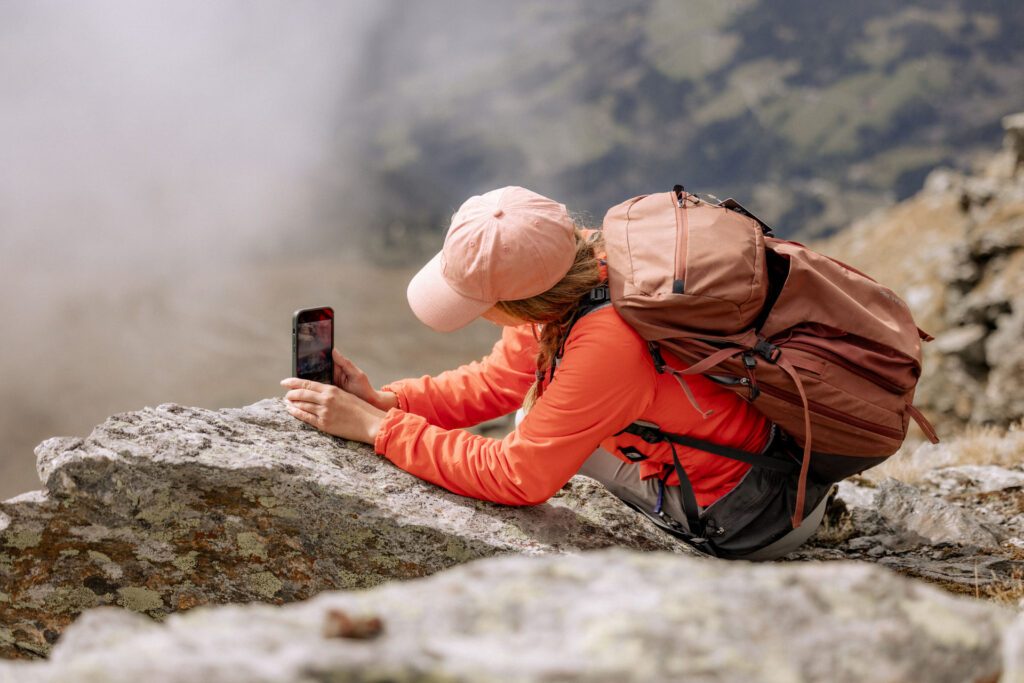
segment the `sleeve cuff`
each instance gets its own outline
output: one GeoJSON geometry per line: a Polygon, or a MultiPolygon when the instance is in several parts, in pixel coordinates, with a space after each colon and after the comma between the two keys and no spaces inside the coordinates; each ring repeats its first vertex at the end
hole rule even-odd
{"type": "Polygon", "coordinates": [[[380,423],[377,434],[374,441],[374,449],[377,454],[386,455],[387,444],[390,439],[392,429],[406,417],[410,414],[399,408],[391,408],[385,414],[380,423]]]}
{"type": "Polygon", "coordinates": [[[398,408],[403,411],[409,412],[409,404],[401,388],[401,383],[396,382],[394,383],[390,383],[380,387],[379,391],[389,391],[396,394],[398,401],[398,408]]]}

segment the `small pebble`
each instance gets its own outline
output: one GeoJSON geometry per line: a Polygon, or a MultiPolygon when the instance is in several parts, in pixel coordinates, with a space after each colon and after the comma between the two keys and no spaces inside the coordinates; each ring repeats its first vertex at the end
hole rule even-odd
{"type": "Polygon", "coordinates": [[[323,626],[323,637],[328,638],[369,639],[377,637],[383,630],[382,620],[376,616],[352,616],[340,609],[335,608],[327,611],[323,626]]]}

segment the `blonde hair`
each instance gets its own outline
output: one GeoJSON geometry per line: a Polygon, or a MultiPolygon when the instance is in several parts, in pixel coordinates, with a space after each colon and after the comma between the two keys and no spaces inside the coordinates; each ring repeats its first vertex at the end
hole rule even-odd
{"type": "Polygon", "coordinates": [[[589,243],[584,237],[580,229],[575,228],[576,248],[574,260],[565,276],[551,288],[540,294],[525,299],[499,302],[495,305],[500,311],[526,322],[543,325],[538,338],[539,350],[536,360],[537,377],[525,396],[523,407],[528,411],[542,394],[546,375],[548,383],[553,377],[555,360],[561,356],[563,345],[571,327],[575,321],[581,300],[601,282],[600,265],[595,253],[603,250],[603,238],[599,232],[589,243]]]}

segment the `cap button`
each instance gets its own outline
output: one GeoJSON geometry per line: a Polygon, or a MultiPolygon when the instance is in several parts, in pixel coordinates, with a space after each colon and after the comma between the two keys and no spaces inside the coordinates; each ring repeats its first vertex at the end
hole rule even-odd
{"type": "Polygon", "coordinates": [[[493,213],[493,217],[498,218],[502,217],[504,215],[504,211],[500,208],[496,208],[493,213]]]}

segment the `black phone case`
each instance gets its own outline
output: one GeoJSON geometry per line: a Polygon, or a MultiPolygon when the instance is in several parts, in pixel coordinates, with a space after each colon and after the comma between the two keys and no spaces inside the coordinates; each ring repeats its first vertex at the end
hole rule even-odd
{"type": "MultiPolygon", "coordinates": [[[[298,325],[302,317],[311,316],[322,311],[328,312],[331,323],[331,348],[334,349],[334,312],[332,307],[324,306],[299,309],[293,313],[292,324],[292,344],[291,377],[299,377],[298,368],[298,325]]],[[[333,357],[332,360],[332,381],[329,383],[333,384],[333,357]]]]}

